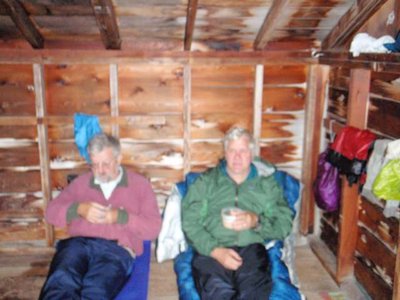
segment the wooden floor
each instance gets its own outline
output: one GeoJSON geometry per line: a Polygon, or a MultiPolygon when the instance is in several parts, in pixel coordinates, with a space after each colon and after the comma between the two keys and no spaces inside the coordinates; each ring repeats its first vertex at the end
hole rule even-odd
{"type": "MultiPolygon", "coordinates": [[[[0,299],[19,300],[33,300],[37,298],[47,272],[49,262],[52,256],[50,252],[40,254],[30,255],[27,254],[10,256],[2,254],[0,257],[0,299]]],[[[342,284],[340,288],[326,271],[309,246],[307,239],[303,238],[296,247],[296,260],[295,265],[301,291],[307,300],[362,300],[369,299],[358,288],[356,283],[352,282],[342,284]]],[[[177,300],[178,296],[172,262],[157,263],[153,257],[151,265],[149,296],[149,300],[177,300]]]]}

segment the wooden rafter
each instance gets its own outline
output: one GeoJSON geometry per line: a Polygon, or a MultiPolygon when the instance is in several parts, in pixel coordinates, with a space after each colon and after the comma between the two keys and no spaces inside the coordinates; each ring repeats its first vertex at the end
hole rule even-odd
{"type": "Polygon", "coordinates": [[[268,12],[264,21],[258,33],[253,46],[254,50],[262,50],[266,45],[271,38],[276,25],[278,24],[277,19],[282,15],[285,5],[290,1],[286,0],[275,0],[273,4],[268,12]]]}
{"type": "Polygon", "coordinates": [[[7,8],[10,16],[25,38],[31,45],[33,48],[38,49],[43,48],[44,44],[44,40],[42,36],[33,23],[29,16],[20,2],[16,0],[3,0],[3,1],[7,8]]]}
{"type": "Polygon", "coordinates": [[[322,44],[322,49],[328,49],[343,45],[355,34],[358,30],[381,6],[387,2],[387,0],[361,0],[355,2],[353,6],[350,8],[346,14],[342,16],[338,23],[330,33],[325,39],[322,44]]]}
{"type": "Polygon", "coordinates": [[[121,41],[115,13],[113,5],[111,0],[91,0],[91,3],[96,19],[103,43],[106,49],[121,49],[121,41]]]}
{"type": "Polygon", "coordinates": [[[43,64],[66,63],[86,63],[90,64],[103,63],[130,63],[147,61],[151,61],[161,63],[165,62],[170,63],[172,58],[176,63],[185,63],[190,62],[194,64],[202,63],[207,64],[244,64],[248,63],[257,64],[279,64],[291,62],[304,63],[304,64],[317,62],[317,58],[312,57],[311,51],[307,50],[302,51],[296,50],[290,50],[286,51],[280,50],[274,50],[251,52],[226,51],[214,52],[158,51],[137,51],[121,50],[117,52],[102,50],[79,50],[71,51],[67,49],[54,49],[32,50],[20,49],[13,51],[0,48],[0,63],[31,63],[33,62],[43,64]]]}
{"type": "Polygon", "coordinates": [[[189,1],[187,9],[187,18],[185,30],[184,45],[184,50],[186,51],[190,51],[192,42],[194,27],[196,17],[198,0],[189,0],[189,1]]]}

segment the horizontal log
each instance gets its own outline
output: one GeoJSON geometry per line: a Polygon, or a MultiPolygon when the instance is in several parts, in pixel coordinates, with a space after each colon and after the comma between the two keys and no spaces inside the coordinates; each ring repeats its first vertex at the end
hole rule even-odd
{"type": "Polygon", "coordinates": [[[321,239],[335,256],[337,257],[338,249],[338,243],[339,233],[323,219],[321,219],[321,224],[320,222],[321,230],[320,237],[321,239]]]}
{"type": "Polygon", "coordinates": [[[31,63],[48,64],[64,64],[75,63],[94,64],[115,63],[119,64],[134,63],[140,63],[147,64],[151,63],[168,64],[172,63],[188,64],[236,64],[255,64],[278,65],[286,63],[297,63],[301,64],[316,63],[317,59],[313,57],[310,50],[297,50],[290,51],[276,50],[253,52],[224,51],[208,52],[165,51],[148,51],[148,49],[141,51],[121,50],[117,51],[95,50],[80,50],[78,49],[73,51],[61,49],[45,49],[41,50],[19,49],[14,51],[4,50],[0,50],[0,63],[27,64],[31,63]]]}
{"type": "Polygon", "coordinates": [[[16,171],[0,170],[0,191],[7,193],[23,193],[36,192],[41,191],[41,182],[40,171],[38,170],[16,171]]]}
{"type": "Polygon", "coordinates": [[[23,116],[35,116],[35,99],[33,83],[33,73],[31,65],[12,65],[0,65],[0,114],[3,116],[12,116],[16,115],[23,116]]]}
{"type": "Polygon", "coordinates": [[[336,66],[343,66],[347,68],[365,68],[373,70],[371,71],[388,72],[394,72],[399,73],[400,59],[400,55],[397,53],[384,54],[380,53],[361,53],[359,56],[355,57],[349,52],[337,51],[332,51],[330,52],[324,51],[315,54],[318,58],[320,64],[324,64],[336,66]]]}
{"type": "Polygon", "coordinates": [[[346,67],[339,67],[331,66],[329,80],[329,84],[331,88],[335,88],[341,90],[348,90],[348,89],[350,85],[350,71],[352,70],[346,67]]]}
{"type": "Polygon", "coordinates": [[[400,102],[400,80],[396,81],[394,80],[390,81],[386,81],[379,79],[373,79],[371,83],[371,87],[370,89],[373,96],[377,98],[382,98],[388,100],[392,100],[398,102],[400,102]]]}
{"type": "Polygon", "coordinates": [[[296,84],[305,83],[306,81],[308,69],[307,66],[301,65],[264,65],[264,78],[263,83],[264,85],[269,84],[277,84],[281,85],[288,84],[296,84]]]}
{"type": "Polygon", "coordinates": [[[328,112],[329,112],[341,118],[347,118],[347,109],[348,103],[349,91],[346,89],[329,88],[329,90],[328,112]]]}
{"type": "Polygon", "coordinates": [[[255,70],[254,66],[242,65],[216,65],[212,66],[192,66],[191,77],[192,81],[191,84],[193,88],[197,88],[201,87],[205,88],[214,87],[247,87],[252,88],[254,85],[254,74],[255,70]]]}
{"type": "Polygon", "coordinates": [[[235,113],[240,112],[244,114],[252,114],[253,104],[253,88],[227,88],[193,88],[191,96],[191,110],[193,114],[214,113],[235,113]]]}
{"type": "Polygon", "coordinates": [[[386,300],[391,300],[393,291],[391,287],[380,278],[371,268],[368,263],[364,261],[359,257],[356,257],[355,263],[354,274],[357,280],[364,288],[367,292],[373,299],[386,300]]]}
{"type": "Polygon", "coordinates": [[[301,161],[301,152],[302,148],[301,140],[297,141],[293,139],[288,140],[264,141],[261,140],[260,145],[260,156],[270,162],[274,164],[286,163],[296,161],[301,161]]]}
{"type": "Polygon", "coordinates": [[[26,167],[39,166],[40,162],[39,161],[39,156],[38,145],[32,145],[21,147],[14,147],[6,149],[0,147],[0,168],[9,167],[26,167]]]}
{"type": "Polygon", "coordinates": [[[109,65],[100,64],[98,65],[78,65],[49,65],[45,66],[47,105],[47,113],[50,115],[72,115],[77,112],[84,112],[90,114],[95,114],[99,115],[103,114],[110,115],[109,65]]]}
{"type": "Polygon", "coordinates": [[[295,88],[282,86],[276,88],[272,87],[268,87],[263,89],[263,99],[262,108],[263,112],[289,111],[293,111],[304,110],[305,102],[305,96],[306,92],[305,87],[297,87],[295,88]]]}
{"type": "Polygon", "coordinates": [[[218,162],[223,156],[223,148],[222,141],[217,141],[215,142],[193,142],[190,146],[191,160],[190,162],[191,166],[203,166],[204,169],[210,167],[215,166],[218,162]]]}
{"type": "Polygon", "coordinates": [[[365,197],[361,197],[361,204],[359,218],[360,222],[383,241],[385,243],[394,251],[397,247],[399,230],[398,221],[394,218],[386,218],[383,214],[383,209],[379,206],[371,202],[367,199],[365,197]]]}
{"type": "Polygon", "coordinates": [[[63,189],[68,183],[68,177],[70,176],[74,176],[82,174],[89,171],[89,167],[85,165],[84,165],[80,167],[75,167],[68,169],[61,169],[51,170],[50,174],[51,178],[51,185],[54,195],[58,191],[63,189]]]}
{"type": "Polygon", "coordinates": [[[153,116],[139,115],[135,117],[119,117],[119,131],[120,137],[127,139],[151,140],[164,139],[178,139],[183,137],[183,120],[182,115],[157,115],[153,116]]]}
{"type": "Polygon", "coordinates": [[[20,219],[25,218],[29,219],[33,218],[37,218],[39,219],[43,217],[43,205],[44,203],[43,198],[36,194],[18,193],[14,193],[10,194],[0,194],[0,208],[1,206],[0,214],[0,219],[3,220],[20,219]]]}
{"type": "Polygon", "coordinates": [[[3,222],[5,221],[0,222],[0,242],[11,241],[22,241],[41,240],[45,240],[45,229],[43,221],[33,219],[30,221],[27,219],[20,220],[16,220],[12,222],[3,222]]]}
{"type": "Polygon", "coordinates": [[[242,112],[230,113],[218,112],[210,113],[201,114],[195,113],[191,115],[191,126],[190,130],[192,139],[213,139],[217,138],[222,139],[228,129],[234,126],[240,126],[252,130],[252,122],[253,116],[249,113],[245,114],[242,112]]]}
{"type": "Polygon", "coordinates": [[[168,168],[181,169],[183,168],[183,142],[179,144],[155,143],[122,143],[123,164],[130,165],[145,166],[163,166],[168,168]]]}
{"type": "Polygon", "coordinates": [[[387,282],[391,285],[393,285],[395,266],[396,256],[394,252],[387,247],[375,236],[371,233],[365,227],[359,226],[359,236],[357,242],[356,248],[356,252],[365,259],[372,263],[373,263],[375,269],[379,271],[379,275],[387,282]]]}
{"type": "Polygon", "coordinates": [[[304,114],[299,114],[287,112],[288,113],[278,113],[280,112],[271,114],[269,113],[262,115],[261,132],[261,138],[266,139],[293,138],[301,136],[303,131],[304,125],[304,114]]]}
{"type": "Polygon", "coordinates": [[[369,107],[368,116],[368,128],[372,129],[395,139],[400,138],[400,121],[398,117],[400,114],[400,102],[389,101],[373,98],[371,98],[369,107]]]}

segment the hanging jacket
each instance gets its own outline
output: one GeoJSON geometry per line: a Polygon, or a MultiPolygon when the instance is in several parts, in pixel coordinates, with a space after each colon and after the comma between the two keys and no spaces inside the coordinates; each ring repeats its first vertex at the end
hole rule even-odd
{"type": "Polygon", "coordinates": [[[328,161],[336,167],[338,168],[340,173],[346,175],[348,181],[350,185],[359,181],[362,185],[365,181],[365,171],[368,158],[373,148],[373,144],[376,138],[375,134],[368,130],[363,130],[349,126],[345,126],[335,138],[334,142],[330,145],[330,150],[328,154],[328,161]]]}

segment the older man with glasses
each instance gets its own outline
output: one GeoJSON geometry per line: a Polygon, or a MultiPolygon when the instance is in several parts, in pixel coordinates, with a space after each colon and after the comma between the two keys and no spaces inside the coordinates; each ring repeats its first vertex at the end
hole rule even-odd
{"type": "Polygon", "coordinates": [[[121,289],[131,273],[136,255],[140,255],[143,251],[143,241],[155,239],[159,232],[161,224],[161,218],[154,193],[147,179],[121,166],[122,157],[120,144],[118,140],[111,136],[101,133],[91,139],[88,146],[91,167],[91,171],[76,178],[53,200],[48,205],[45,216],[47,222],[57,227],[66,227],[70,238],[58,242],[57,249],[52,261],[47,279],[41,291],[40,299],[87,299],[106,300],[113,299],[121,289]]]}

